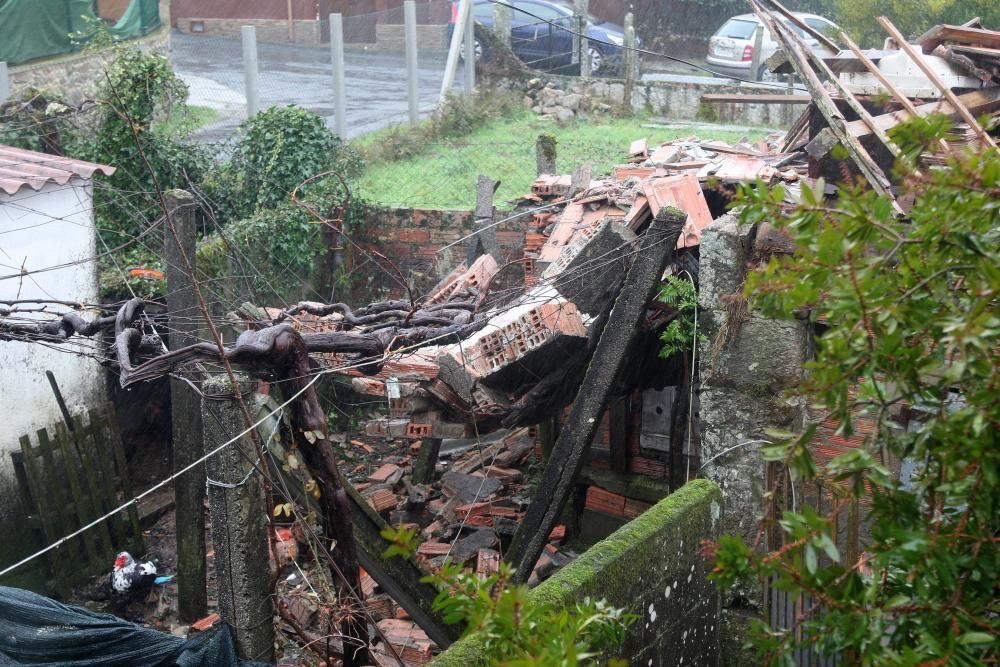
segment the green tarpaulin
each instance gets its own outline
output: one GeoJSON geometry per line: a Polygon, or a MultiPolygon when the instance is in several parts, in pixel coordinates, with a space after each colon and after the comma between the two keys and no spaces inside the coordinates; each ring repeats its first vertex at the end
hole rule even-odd
{"type": "MultiPolygon", "coordinates": [[[[12,65],[23,63],[33,60],[68,53],[79,49],[84,45],[70,36],[76,33],[89,33],[92,29],[85,19],[94,19],[92,0],[0,0],[0,60],[12,65]]],[[[132,0],[122,18],[112,29],[112,34],[121,39],[127,39],[144,35],[160,26],[158,0],[132,0]]]]}

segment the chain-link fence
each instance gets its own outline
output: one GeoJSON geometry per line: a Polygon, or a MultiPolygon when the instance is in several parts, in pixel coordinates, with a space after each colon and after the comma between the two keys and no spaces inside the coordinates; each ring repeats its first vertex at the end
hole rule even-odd
{"type": "MultiPolygon", "coordinates": [[[[208,143],[226,140],[247,116],[250,105],[262,110],[275,105],[295,104],[323,115],[331,129],[337,130],[337,100],[333,62],[337,61],[330,44],[331,24],[329,17],[303,19],[254,18],[245,14],[253,7],[230,7],[235,16],[212,19],[177,17],[171,48],[172,65],[190,88],[189,104],[212,110],[204,114],[212,119],[199,134],[199,140],[208,143]],[[254,26],[255,46],[248,44],[241,32],[243,26],[254,26]],[[256,84],[248,78],[248,69],[253,72],[256,61],[256,84]]],[[[510,24],[507,42],[516,56],[528,66],[551,72],[578,73],[589,68],[596,75],[622,75],[624,29],[594,17],[574,15],[568,6],[551,2],[516,2],[513,10],[488,0],[474,0],[471,11],[478,26],[475,42],[477,61],[489,60],[496,45],[487,44],[479,31],[500,30],[497,26],[510,24]],[[498,6],[508,14],[505,19],[496,14],[498,6]]],[[[403,5],[389,10],[342,16],[344,68],[343,135],[349,139],[389,126],[408,122],[409,98],[405,14],[403,5]]],[[[420,116],[428,115],[441,97],[450,41],[456,24],[457,3],[447,0],[416,3],[416,96],[420,116]]],[[[451,80],[450,91],[461,94],[466,84],[464,46],[451,80]]]]}
{"type": "MultiPolygon", "coordinates": [[[[172,37],[171,60],[176,71],[190,87],[189,105],[211,108],[213,120],[199,132],[201,142],[225,141],[248,114],[247,68],[246,46],[240,32],[242,25],[254,26],[256,34],[257,108],[294,104],[323,116],[332,130],[336,129],[336,102],[329,20],[295,20],[285,24],[278,20],[238,18],[229,20],[181,19],[172,37]]],[[[351,138],[385,127],[408,121],[408,87],[403,7],[390,10],[343,17],[344,92],[344,135],[351,138]]],[[[451,2],[437,0],[418,4],[417,19],[418,54],[416,71],[418,104],[421,115],[429,114],[439,97],[447,53],[451,2]]],[[[455,87],[460,92],[463,79],[460,62],[455,87]]]]}

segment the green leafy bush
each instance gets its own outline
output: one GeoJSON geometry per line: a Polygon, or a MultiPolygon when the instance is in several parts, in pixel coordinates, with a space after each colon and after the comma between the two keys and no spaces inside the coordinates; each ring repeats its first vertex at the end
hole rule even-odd
{"type": "Polygon", "coordinates": [[[289,201],[291,192],[306,180],[327,171],[336,171],[346,179],[354,178],[362,168],[360,157],[332,134],[321,117],[312,112],[293,105],[266,109],[241,124],[233,158],[212,181],[212,191],[228,216],[246,217],[289,201]]]}
{"type": "Polygon", "coordinates": [[[773,317],[806,311],[830,324],[816,343],[816,358],[800,393],[821,406],[844,438],[854,435],[853,418],[872,419],[875,431],[861,434],[864,444],[821,465],[814,460],[811,445],[816,425],[763,450],[767,458],[785,463],[797,481],[822,481],[836,492],[837,508],[870,498],[870,538],[859,558],[847,560],[838,548],[836,516],[803,509],[785,511],[772,527],[784,535],[785,546],[769,554],[757,553],[732,537],[718,545],[715,579],[724,586],[751,572],[773,579],[778,590],[807,595],[813,603],[788,631],[762,628],[754,641],[769,664],[794,665],[793,649],[804,644],[859,665],[986,665],[1000,660],[1000,441],[1000,403],[997,399],[1000,342],[1000,153],[952,154],[942,168],[918,167],[912,156],[935,145],[948,126],[937,118],[903,125],[893,136],[905,149],[900,174],[905,190],[915,196],[907,219],[896,219],[889,201],[860,186],[841,186],[834,201],[824,198],[824,182],[802,186],[802,204],[786,211],[781,188],[744,188],[737,201],[743,222],[773,221],[788,231],[799,246],[796,255],[772,260],[748,280],[747,292],[758,309],[773,317]],[[916,468],[906,480],[890,471],[889,461],[906,459],[916,468]],[[910,423],[905,429],[895,421],[908,412],[910,423]]]}
{"type": "MultiPolygon", "coordinates": [[[[676,275],[666,277],[657,296],[657,300],[676,309],[676,314],[660,334],[660,340],[663,344],[660,350],[660,356],[666,358],[692,349],[695,339],[697,307],[697,290],[691,281],[676,275]]],[[[699,340],[704,338],[698,333],[699,340]]]]}
{"type": "MultiPolygon", "coordinates": [[[[166,57],[155,53],[147,53],[132,45],[117,44],[111,47],[111,57],[100,93],[101,109],[94,138],[85,145],[82,157],[115,167],[117,172],[101,181],[101,186],[95,189],[95,203],[98,225],[108,246],[114,247],[145,229],[162,215],[157,190],[184,187],[199,180],[208,162],[202,149],[182,142],[176,134],[157,131],[153,124],[156,119],[183,107],[187,94],[187,87],[173,72],[166,57]]],[[[158,247],[155,237],[150,244],[158,247]]]]}
{"type": "MultiPolygon", "coordinates": [[[[511,584],[512,569],[502,562],[498,572],[485,577],[465,570],[458,564],[446,563],[437,574],[426,577],[423,581],[433,584],[439,591],[433,605],[446,623],[465,626],[464,636],[475,635],[483,639],[487,657],[493,665],[520,667],[557,665],[567,667],[604,663],[603,656],[622,645],[627,627],[637,620],[635,616],[612,606],[605,601],[588,598],[571,608],[556,608],[534,602],[527,586],[511,584]]],[[[392,544],[385,552],[384,557],[409,557],[414,553],[419,541],[414,530],[385,528],[381,535],[392,544]]],[[[624,661],[609,660],[608,665],[625,665],[624,661]]]]}

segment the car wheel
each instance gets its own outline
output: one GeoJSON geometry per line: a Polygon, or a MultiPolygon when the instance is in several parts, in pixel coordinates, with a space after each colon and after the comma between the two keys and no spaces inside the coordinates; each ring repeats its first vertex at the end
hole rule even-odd
{"type": "MultiPolygon", "coordinates": [[[[481,61],[483,53],[483,46],[479,38],[474,39],[475,58],[477,62],[481,61]]],[[[465,61],[465,44],[464,39],[460,45],[460,56],[461,60],[465,61]]]]}
{"type": "Polygon", "coordinates": [[[598,49],[589,45],[588,50],[590,61],[590,73],[599,73],[604,66],[604,56],[598,49]]]}
{"type": "Polygon", "coordinates": [[[766,64],[761,64],[757,72],[755,80],[759,82],[778,82],[779,80],[777,75],[769,71],[766,64]]]}

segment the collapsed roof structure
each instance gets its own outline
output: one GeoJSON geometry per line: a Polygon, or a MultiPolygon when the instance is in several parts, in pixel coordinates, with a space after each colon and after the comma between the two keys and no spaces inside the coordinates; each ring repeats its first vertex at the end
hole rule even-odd
{"type": "MultiPolygon", "coordinates": [[[[401,505],[393,490],[405,487],[409,498],[432,479],[441,439],[481,437],[502,427],[516,431],[457,460],[441,484],[446,501],[428,503],[435,521],[513,533],[507,556],[524,582],[537,572],[543,551],[552,562],[560,555],[545,547],[563,538],[557,524],[575,481],[586,463],[598,465],[591,444],[602,427],[621,417],[608,408],[612,397],[652,392],[648,411],[645,398],[625,417],[639,422],[634,442],[615,441],[614,426],[604,426],[602,436],[609,438],[606,466],[659,479],[673,476],[684,458],[697,459],[696,370],[659,358],[657,332],[679,315],[674,309],[650,298],[665,275],[677,275],[697,284],[700,233],[723,213],[737,184],[755,183],[764,187],[782,183],[789,204],[797,202],[799,183],[826,176],[834,180],[859,177],[905,212],[891,168],[902,150],[887,132],[907,118],[941,113],[959,122],[947,141],[920,157],[924,168],[932,168],[957,146],[996,147],[989,129],[976,117],[1000,112],[1000,34],[980,26],[936,26],[910,46],[886,20],[891,49],[861,51],[845,34],[843,51],[823,36],[829,55],[806,51],[796,34],[777,15],[797,21],[774,0],[750,4],[784,48],[770,64],[773,70],[795,72],[813,100],[786,135],[729,144],[692,137],[650,147],[640,138],[628,148],[625,162],[606,177],[592,178],[588,167],[572,175],[540,175],[516,211],[529,221],[523,255],[503,258],[491,240],[491,206],[485,208],[471,242],[471,258],[448,275],[423,299],[396,299],[353,309],[347,305],[304,302],[286,310],[247,307],[237,317],[249,329],[223,358],[247,362],[267,331],[299,333],[314,363],[350,377],[355,391],[388,401],[389,416],[366,423],[369,436],[422,442],[409,478],[404,466],[388,463],[369,476],[365,501],[379,514],[401,505]],[[561,415],[560,436],[551,446],[543,478],[531,503],[516,502],[499,491],[514,475],[510,469],[534,446],[534,435],[526,430],[561,415]],[[835,145],[842,145],[852,157],[845,163],[828,157],[835,145]],[[480,482],[469,488],[467,477],[481,467],[480,482]],[[681,417],[664,426],[663,412],[681,417]],[[523,272],[523,282],[510,279],[515,268],[523,272]]],[[[150,349],[135,322],[140,311],[123,309],[117,320],[118,359],[126,385],[197,360],[219,358],[212,345],[158,355],[161,363],[132,365],[132,358],[150,349]]],[[[495,568],[499,557],[477,531],[465,536],[469,541],[444,543],[432,529],[417,554],[428,558],[475,560],[482,572],[495,568]]],[[[41,334],[66,338],[83,330],[67,319],[46,329],[37,324],[0,324],[0,338],[41,334]]],[[[621,515],[634,516],[636,506],[612,493],[589,493],[585,502],[621,515]]],[[[431,649],[421,640],[418,653],[429,659],[431,649]]],[[[370,593],[376,585],[362,577],[361,584],[370,593]]],[[[395,592],[388,580],[379,579],[384,590],[395,592]]]]}

